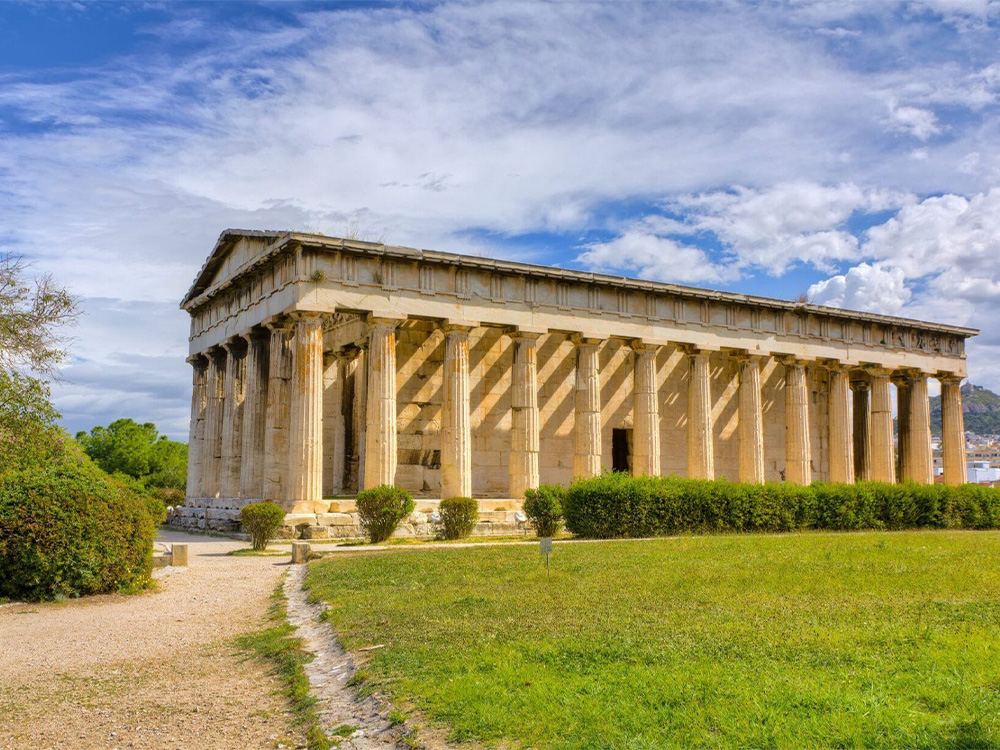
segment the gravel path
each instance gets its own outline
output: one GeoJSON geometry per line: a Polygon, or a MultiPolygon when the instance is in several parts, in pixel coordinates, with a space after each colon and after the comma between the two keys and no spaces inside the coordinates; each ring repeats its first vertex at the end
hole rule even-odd
{"type": "Polygon", "coordinates": [[[233,636],[259,628],[267,612],[270,596],[287,566],[288,557],[229,557],[226,552],[247,546],[245,542],[165,531],[161,541],[189,543],[189,568],[157,570],[158,590],[134,596],[100,596],[58,604],[0,606],[0,748],[240,748],[297,747],[305,743],[293,727],[287,701],[276,692],[281,687],[262,662],[247,659],[232,647],[233,636]]]}

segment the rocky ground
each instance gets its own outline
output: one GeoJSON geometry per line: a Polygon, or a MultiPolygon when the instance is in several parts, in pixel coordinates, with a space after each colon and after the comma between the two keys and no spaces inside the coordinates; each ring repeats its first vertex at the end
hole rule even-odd
{"type": "Polygon", "coordinates": [[[247,658],[232,646],[233,637],[261,626],[280,575],[288,569],[288,557],[230,557],[226,553],[247,544],[226,539],[166,532],[163,541],[189,543],[189,568],[157,571],[157,590],[133,596],[99,596],[57,604],[0,606],[0,748],[290,748],[304,745],[276,679],[268,673],[268,665],[247,658]]]}

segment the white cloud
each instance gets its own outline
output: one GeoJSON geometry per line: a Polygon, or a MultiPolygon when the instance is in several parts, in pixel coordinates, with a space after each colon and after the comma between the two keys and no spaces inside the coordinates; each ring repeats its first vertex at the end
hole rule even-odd
{"type": "Polygon", "coordinates": [[[725,267],[714,264],[701,249],[677,243],[673,240],[637,230],[631,230],[608,242],[588,244],[585,251],[575,259],[587,267],[604,272],[625,271],[639,278],[680,283],[716,282],[733,277],[725,267]]]}
{"type": "Polygon", "coordinates": [[[936,115],[932,110],[910,106],[893,106],[890,111],[889,124],[893,129],[910,134],[922,141],[926,141],[932,136],[941,132],[936,115]]]}
{"type": "Polygon", "coordinates": [[[808,297],[812,303],[846,309],[881,313],[891,315],[898,315],[912,295],[905,285],[905,275],[900,269],[862,263],[853,267],[845,274],[838,275],[809,286],[808,297]]]}

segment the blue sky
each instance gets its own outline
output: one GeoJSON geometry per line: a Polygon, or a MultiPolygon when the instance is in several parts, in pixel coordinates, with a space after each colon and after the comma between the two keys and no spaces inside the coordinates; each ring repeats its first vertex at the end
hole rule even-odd
{"type": "Polygon", "coordinates": [[[188,321],[177,305],[222,228],[283,228],[365,236],[399,244],[490,255],[774,296],[982,327],[985,331],[968,350],[972,380],[1000,390],[1000,172],[1000,7],[996,0],[729,2],[712,3],[234,3],[0,3],[0,250],[24,255],[82,295],[85,313],[55,397],[70,430],[83,429],[122,416],[154,421],[175,437],[186,436],[190,375],[184,362],[188,321]]]}

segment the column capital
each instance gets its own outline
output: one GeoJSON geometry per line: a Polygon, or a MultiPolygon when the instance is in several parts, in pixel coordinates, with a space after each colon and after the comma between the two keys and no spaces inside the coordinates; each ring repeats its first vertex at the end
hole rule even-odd
{"type": "Polygon", "coordinates": [[[216,345],[205,350],[205,355],[210,361],[215,361],[224,360],[227,353],[225,348],[221,345],[216,345]]]}
{"type": "Polygon", "coordinates": [[[276,315],[264,321],[262,325],[273,333],[280,332],[290,332],[294,326],[294,322],[290,317],[283,315],[276,315]]]}
{"type": "Polygon", "coordinates": [[[941,371],[935,375],[936,379],[943,384],[959,385],[960,386],[965,377],[954,373],[941,371]]]}
{"type": "Polygon", "coordinates": [[[820,363],[824,368],[832,372],[848,372],[854,369],[854,365],[835,359],[823,359],[820,363]]]}
{"type": "Polygon", "coordinates": [[[583,348],[596,348],[605,342],[606,339],[594,337],[591,337],[581,333],[572,333],[569,337],[572,342],[578,347],[583,348]]]}
{"type": "Polygon", "coordinates": [[[895,371],[895,369],[875,364],[876,365],[863,365],[862,370],[873,377],[891,377],[895,371]]]}
{"type": "Polygon", "coordinates": [[[775,360],[787,367],[804,367],[814,364],[814,362],[808,359],[802,357],[790,355],[775,355],[775,360]]]}
{"type": "Polygon", "coordinates": [[[247,346],[247,341],[242,335],[235,335],[223,341],[221,345],[229,355],[240,356],[246,352],[247,346]]]}
{"type": "Polygon", "coordinates": [[[378,327],[394,329],[407,320],[408,316],[401,314],[383,312],[379,313],[370,313],[364,317],[370,329],[378,327]]]}
{"type": "Polygon", "coordinates": [[[252,344],[255,341],[266,341],[269,337],[270,333],[264,326],[253,326],[247,331],[240,335],[248,344],[252,344]]]}
{"type": "Polygon", "coordinates": [[[628,344],[631,349],[636,352],[655,352],[659,349],[659,345],[651,342],[647,342],[641,339],[638,338],[629,340],[628,344]]]}
{"type": "Polygon", "coordinates": [[[294,323],[302,321],[321,321],[327,314],[317,311],[299,310],[288,313],[288,318],[294,323]]]}
{"type": "Polygon", "coordinates": [[[866,380],[853,378],[849,380],[850,386],[853,391],[858,392],[869,391],[872,385],[866,380]]]}
{"type": "Polygon", "coordinates": [[[196,368],[202,367],[206,367],[208,363],[208,357],[203,353],[199,353],[188,356],[185,361],[196,368]]]}
{"type": "Polygon", "coordinates": [[[721,349],[692,344],[682,344],[677,345],[678,350],[679,350],[691,357],[709,356],[714,352],[719,352],[721,349]]]}
{"type": "Polygon", "coordinates": [[[759,363],[768,357],[768,355],[763,353],[744,349],[733,349],[729,351],[730,358],[738,362],[755,362],[759,363]]]}
{"type": "Polygon", "coordinates": [[[453,319],[443,319],[441,329],[446,335],[457,334],[462,334],[467,336],[473,329],[477,327],[476,323],[472,321],[453,319]]]}
{"type": "Polygon", "coordinates": [[[503,328],[504,333],[510,338],[515,341],[535,343],[541,336],[547,334],[547,329],[535,329],[516,326],[508,326],[503,328]]]}

